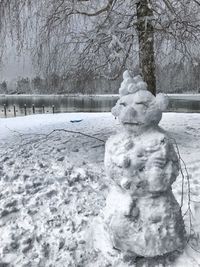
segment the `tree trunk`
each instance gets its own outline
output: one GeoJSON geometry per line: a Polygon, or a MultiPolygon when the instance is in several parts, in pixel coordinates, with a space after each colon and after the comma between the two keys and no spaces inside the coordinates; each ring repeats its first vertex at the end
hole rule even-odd
{"type": "Polygon", "coordinates": [[[149,0],[140,0],[137,4],[137,27],[139,43],[139,62],[142,73],[143,78],[145,82],[146,82],[148,86],[148,90],[153,94],[156,95],[156,85],[155,68],[154,47],[154,29],[152,24],[153,12],[148,6],[149,0]]]}

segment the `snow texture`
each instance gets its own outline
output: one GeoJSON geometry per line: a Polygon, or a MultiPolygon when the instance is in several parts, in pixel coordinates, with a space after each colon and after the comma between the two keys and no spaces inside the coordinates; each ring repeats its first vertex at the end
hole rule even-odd
{"type": "MultiPolygon", "coordinates": [[[[108,182],[104,169],[104,145],[99,141],[79,134],[62,132],[55,132],[47,137],[43,134],[48,134],[55,129],[64,129],[83,132],[100,138],[106,141],[108,137],[121,128],[117,121],[108,113],[95,114],[83,113],[74,114],[34,115],[30,116],[5,119],[0,119],[0,208],[1,212],[0,225],[0,266],[29,267],[47,267],[51,266],[60,267],[104,267],[109,266],[118,267],[127,266],[117,254],[113,254],[111,249],[109,260],[97,253],[91,248],[89,255],[85,253],[89,244],[86,234],[93,219],[98,217],[105,204],[105,200],[108,194],[108,182]],[[71,123],[70,120],[83,120],[79,123],[71,123]]],[[[169,113],[164,115],[160,125],[167,130],[171,140],[176,140],[182,157],[186,163],[190,178],[191,204],[193,229],[191,238],[183,253],[172,262],[166,258],[166,267],[196,267],[200,265],[200,243],[199,239],[200,231],[200,208],[199,199],[200,183],[199,179],[200,173],[199,159],[200,155],[200,114],[181,114],[169,113]]],[[[182,189],[182,178],[180,174],[173,185],[173,191],[179,203],[181,203],[182,189]]],[[[188,209],[187,188],[187,180],[184,179],[184,201],[182,209],[184,214],[188,209]]],[[[190,232],[188,212],[184,218],[187,232],[190,232]]],[[[107,250],[104,240],[100,234],[100,246],[107,250]]],[[[151,262],[152,267],[159,266],[159,258],[151,262]]],[[[141,258],[141,266],[147,266],[141,258]]],[[[120,198],[115,201],[120,205],[120,198]]],[[[100,230],[105,230],[99,225],[100,230]]]]}

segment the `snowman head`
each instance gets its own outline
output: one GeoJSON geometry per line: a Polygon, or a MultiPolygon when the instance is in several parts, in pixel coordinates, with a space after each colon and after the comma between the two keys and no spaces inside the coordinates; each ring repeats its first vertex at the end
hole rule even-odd
{"type": "Polygon", "coordinates": [[[167,106],[168,102],[166,98],[163,94],[159,94],[155,97],[152,93],[147,90],[147,84],[143,81],[141,76],[137,76],[132,79],[126,70],[123,76],[124,79],[119,90],[120,94],[120,98],[112,109],[112,114],[119,119],[120,123],[127,129],[131,131],[138,130],[138,129],[152,125],[158,125],[158,124],[162,117],[162,112],[167,106]]]}

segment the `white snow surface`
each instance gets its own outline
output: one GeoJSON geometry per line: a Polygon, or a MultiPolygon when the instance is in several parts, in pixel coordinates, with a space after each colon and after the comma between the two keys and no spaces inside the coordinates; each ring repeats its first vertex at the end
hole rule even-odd
{"type": "MultiPolygon", "coordinates": [[[[103,260],[91,264],[96,255],[91,253],[89,260],[86,252],[88,227],[104,207],[107,194],[109,182],[105,175],[104,166],[104,142],[78,133],[72,133],[61,131],[52,131],[56,129],[63,129],[87,134],[105,141],[121,127],[110,113],[70,113],[72,114],[36,115],[5,119],[0,119],[0,265],[7,266],[27,267],[32,266],[47,267],[89,266],[100,267],[107,266],[103,260]],[[83,120],[75,123],[69,122],[72,120],[83,120]]],[[[184,217],[186,228],[191,237],[183,254],[177,258],[171,267],[195,267],[200,266],[200,166],[200,114],[190,114],[164,113],[160,126],[166,130],[177,144],[182,158],[186,164],[190,180],[190,207],[192,214],[192,227],[189,223],[189,212],[185,213],[188,208],[188,188],[184,163],[182,165],[185,176],[184,187],[184,203],[182,210],[184,217]]],[[[182,178],[181,173],[173,186],[173,191],[177,199],[181,204],[182,186],[182,178]]]]}

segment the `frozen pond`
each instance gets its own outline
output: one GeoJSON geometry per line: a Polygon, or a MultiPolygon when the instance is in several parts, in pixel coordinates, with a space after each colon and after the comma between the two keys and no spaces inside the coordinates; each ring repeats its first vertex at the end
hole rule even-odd
{"type": "MultiPolygon", "coordinates": [[[[33,114],[46,113],[55,113],[78,112],[109,112],[115,104],[118,99],[118,95],[0,95],[0,117],[6,117],[21,116],[33,114]]],[[[200,113],[200,95],[176,95],[169,95],[169,106],[167,111],[172,112],[189,112],[200,113]]]]}

